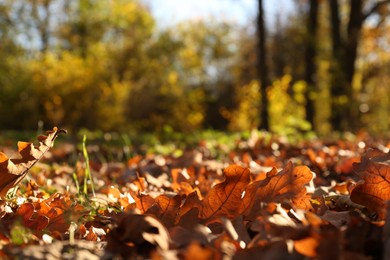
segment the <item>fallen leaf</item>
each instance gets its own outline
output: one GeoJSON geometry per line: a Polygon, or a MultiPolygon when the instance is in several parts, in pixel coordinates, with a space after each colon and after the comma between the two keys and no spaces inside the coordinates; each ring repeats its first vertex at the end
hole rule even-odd
{"type": "Polygon", "coordinates": [[[57,136],[61,133],[66,133],[66,130],[60,129],[54,127],[52,131],[47,131],[47,136],[38,136],[39,145],[35,146],[33,143],[27,142],[18,142],[18,151],[22,158],[9,159],[7,155],[1,152],[0,153],[0,198],[4,198],[9,190],[18,184],[26,175],[31,167],[40,160],[47,151],[52,147],[57,136]]]}
{"type": "Polygon", "coordinates": [[[155,204],[155,199],[151,197],[152,196],[146,194],[146,195],[139,192],[138,194],[134,193],[135,192],[130,192],[130,194],[133,198],[134,199],[136,204],[136,208],[140,210],[142,214],[143,213],[144,213],[155,204]]]}
{"type": "Polygon", "coordinates": [[[173,226],[179,214],[180,206],[182,204],[183,196],[177,195],[172,198],[170,198],[164,195],[159,195],[155,200],[155,204],[146,211],[146,214],[150,214],[156,217],[157,218],[168,228],[173,226]]]}
{"type": "Polygon", "coordinates": [[[189,245],[188,245],[186,249],[182,254],[182,259],[195,260],[211,259],[215,259],[214,253],[213,249],[200,245],[199,242],[194,241],[189,245]]]}
{"type": "Polygon", "coordinates": [[[243,202],[242,204],[244,216],[248,216],[255,215],[260,209],[261,202],[282,202],[285,200],[290,200],[297,208],[306,209],[311,208],[309,198],[306,194],[306,189],[305,185],[309,183],[313,176],[309,168],[305,166],[298,166],[294,167],[290,161],[285,168],[278,173],[275,168],[267,173],[267,178],[263,180],[254,182],[248,185],[244,197],[245,205],[243,202]]]}
{"type": "Polygon", "coordinates": [[[209,221],[217,218],[222,216],[231,219],[233,219],[241,214],[243,209],[242,204],[244,203],[243,199],[243,193],[250,181],[250,172],[248,168],[244,168],[240,166],[235,165],[231,165],[224,170],[225,177],[226,177],[225,181],[214,186],[205,197],[203,201],[200,210],[200,217],[209,221]]]}
{"type": "Polygon", "coordinates": [[[308,257],[316,257],[317,255],[317,248],[319,245],[319,239],[318,237],[313,235],[313,236],[308,237],[301,240],[294,241],[294,246],[297,252],[298,252],[308,257]]]}
{"type": "Polygon", "coordinates": [[[82,216],[88,214],[88,212],[84,207],[79,204],[72,202],[68,194],[60,194],[56,193],[49,198],[39,202],[25,203],[20,206],[17,210],[16,213],[23,218],[23,224],[33,230],[40,231],[45,229],[51,232],[60,232],[62,233],[67,231],[72,220],[75,222],[82,216]]]}
{"type": "Polygon", "coordinates": [[[180,226],[176,226],[169,229],[170,236],[173,242],[173,246],[176,248],[183,248],[189,245],[193,242],[195,241],[201,245],[203,246],[208,244],[209,242],[206,235],[199,231],[195,229],[188,229],[180,226]]]}
{"type": "Polygon", "coordinates": [[[370,150],[362,159],[360,163],[354,163],[354,169],[357,175],[361,177],[363,181],[362,183],[358,183],[351,192],[351,200],[354,202],[365,206],[369,209],[375,211],[380,219],[384,219],[385,215],[385,202],[390,199],[390,153],[384,153],[378,150],[370,150]]]}
{"type": "Polygon", "coordinates": [[[106,250],[112,254],[111,258],[116,258],[117,256],[121,256],[125,259],[130,259],[136,256],[142,255],[145,258],[149,258],[150,254],[157,248],[164,251],[169,249],[169,244],[170,238],[168,232],[161,222],[151,216],[134,214],[130,212],[129,213],[120,215],[117,221],[117,225],[107,236],[107,243],[106,250]]]}

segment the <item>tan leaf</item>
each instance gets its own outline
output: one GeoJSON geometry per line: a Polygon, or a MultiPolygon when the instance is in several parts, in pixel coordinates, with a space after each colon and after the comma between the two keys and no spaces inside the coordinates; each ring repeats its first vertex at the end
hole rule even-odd
{"type": "Polygon", "coordinates": [[[10,189],[17,185],[26,175],[28,171],[35,163],[39,161],[48,150],[52,147],[57,136],[61,133],[66,133],[66,130],[60,129],[54,126],[53,130],[47,132],[47,136],[38,136],[39,144],[40,145],[36,146],[32,143],[26,142],[18,142],[18,151],[22,158],[9,159],[4,153],[0,152],[0,197],[4,198],[8,191],[10,189]]]}

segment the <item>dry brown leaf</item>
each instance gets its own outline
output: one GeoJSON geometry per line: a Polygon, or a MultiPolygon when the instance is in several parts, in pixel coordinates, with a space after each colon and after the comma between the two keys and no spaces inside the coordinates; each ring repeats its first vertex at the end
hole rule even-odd
{"type": "Polygon", "coordinates": [[[150,208],[154,205],[155,201],[156,200],[149,195],[140,193],[140,191],[137,195],[135,192],[130,192],[131,195],[135,201],[136,205],[136,208],[140,210],[143,214],[150,208]]]}
{"type": "Polygon", "coordinates": [[[197,192],[195,191],[188,195],[185,199],[185,200],[184,204],[180,207],[178,219],[177,217],[177,225],[184,227],[191,228],[201,222],[201,220],[199,217],[199,211],[202,207],[202,202],[199,198],[197,192]]]}
{"type": "Polygon", "coordinates": [[[291,200],[294,205],[298,208],[307,209],[310,207],[309,198],[306,194],[306,189],[305,185],[309,183],[313,176],[309,168],[305,166],[298,166],[294,167],[290,161],[289,164],[281,171],[277,173],[275,168],[267,173],[267,177],[265,180],[253,182],[247,187],[242,204],[244,215],[248,216],[254,214],[256,214],[259,209],[261,202],[281,202],[285,200],[291,200]]]}
{"type": "Polygon", "coordinates": [[[62,233],[67,231],[72,220],[75,221],[84,214],[88,214],[88,211],[84,207],[79,204],[76,204],[71,201],[68,194],[64,195],[57,193],[51,196],[51,197],[40,202],[24,203],[17,209],[16,213],[23,218],[23,224],[31,229],[38,231],[45,229],[52,232],[60,232],[62,233]]]}
{"type": "Polygon", "coordinates": [[[351,200],[356,203],[363,205],[377,213],[380,219],[385,218],[385,202],[390,199],[390,153],[386,153],[376,150],[370,150],[362,159],[360,163],[354,163],[354,171],[362,178],[364,182],[356,185],[351,194],[351,200]]]}
{"type": "Polygon", "coordinates": [[[60,129],[54,127],[52,131],[47,131],[47,136],[38,136],[39,145],[35,146],[33,143],[27,142],[18,142],[18,151],[22,158],[9,159],[8,156],[1,152],[0,153],[0,198],[4,198],[9,190],[18,184],[26,175],[29,169],[42,158],[45,153],[52,147],[57,136],[61,133],[66,133],[66,130],[60,129]]]}
{"type": "Polygon", "coordinates": [[[250,172],[248,168],[244,168],[236,165],[232,165],[224,170],[225,177],[226,177],[225,181],[216,185],[211,189],[202,202],[202,206],[200,209],[200,218],[210,220],[223,216],[227,218],[232,219],[242,214],[242,205],[244,202],[242,198],[245,190],[250,181],[250,172]]]}
{"type": "Polygon", "coordinates": [[[117,227],[112,230],[107,236],[107,243],[106,250],[111,253],[110,260],[120,256],[124,259],[131,259],[141,255],[145,258],[149,258],[150,254],[157,248],[164,251],[168,250],[170,239],[169,234],[165,227],[155,218],[151,216],[134,214],[130,213],[120,215],[117,222],[117,227]]]}
{"type": "Polygon", "coordinates": [[[175,197],[170,198],[164,195],[160,195],[155,199],[155,203],[152,207],[147,210],[146,214],[150,214],[153,215],[161,221],[166,227],[170,227],[173,226],[176,221],[176,220],[179,215],[180,206],[182,202],[183,198],[183,196],[179,195],[173,196],[175,197]]]}

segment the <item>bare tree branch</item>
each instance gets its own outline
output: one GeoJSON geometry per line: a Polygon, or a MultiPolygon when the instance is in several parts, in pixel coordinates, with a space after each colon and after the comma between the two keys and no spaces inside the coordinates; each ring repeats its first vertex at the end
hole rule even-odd
{"type": "Polygon", "coordinates": [[[364,21],[371,15],[375,12],[382,6],[386,4],[389,4],[390,2],[390,0],[382,0],[384,1],[380,1],[373,5],[363,16],[362,21],[364,21]]]}

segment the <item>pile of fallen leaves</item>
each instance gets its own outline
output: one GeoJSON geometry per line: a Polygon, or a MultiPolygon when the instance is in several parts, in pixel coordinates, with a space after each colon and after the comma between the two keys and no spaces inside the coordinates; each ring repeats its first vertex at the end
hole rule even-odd
{"type": "Polygon", "coordinates": [[[201,141],[198,146],[184,151],[180,156],[152,154],[137,154],[125,161],[111,161],[103,158],[103,153],[94,147],[89,147],[90,160],[75,145],[67,144],[52,148],[55,139],[63,130],[55,128],[46,135],[38,137],[39,145],[22,142],[18,143],[19,157],[11,158],[0,152],[0,258],[61,259],[113,259],[145,258],[158,259],[304,259],[308,258],[331,259],[390,259],[390,143],[376,142],[364,138],[351,141],[324,142],[318,140],[291,145],[277,138],[264,138],[256,133],[247,140],[237,140],[235,148],[228,151],[221,149],[222,159],[216,160],[207,142],[201,141]]]}

